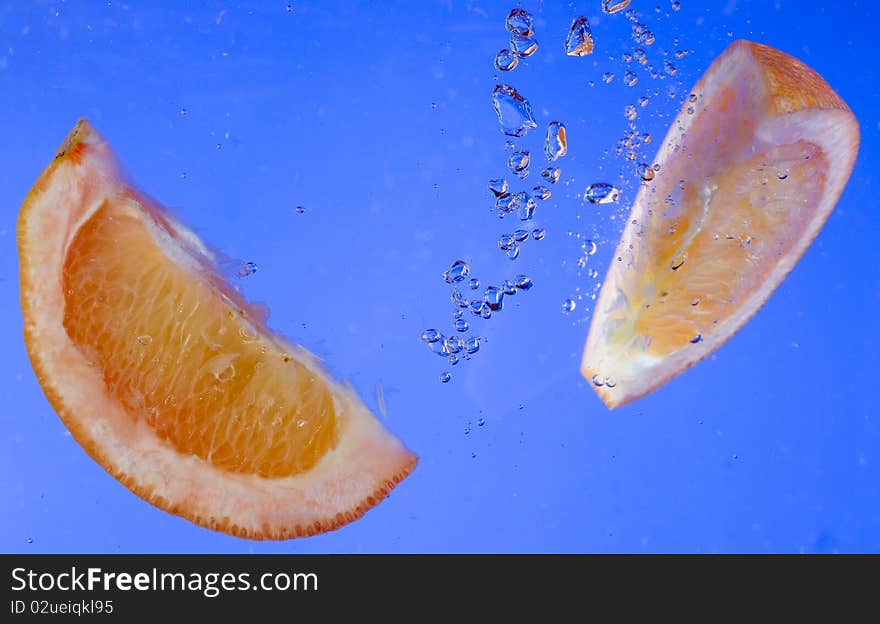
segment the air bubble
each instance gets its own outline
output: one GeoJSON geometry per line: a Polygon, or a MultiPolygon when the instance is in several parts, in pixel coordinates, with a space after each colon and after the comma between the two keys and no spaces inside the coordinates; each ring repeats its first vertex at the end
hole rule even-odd
{"type": "Polygon", "coordinates": [[[558,180],[560,176],[560,169],[557,167],[548,167],[541,172],[541,177],[546,180],[552,184],[555,184],[558,180]]]}
{"type": "Polygon", "coordinates": [[[450,265],[450,267],[441,275],[446,283],[456,283],[465,279],[469,273],[470,269],[468,264],[461,260],[457,260],[450,265]]]}
{"type": "Polygon", "coordinates": [[[483,298],[485,304],[490,310],[495,311],[502,309],[504,293],[496,287],[492,286],[486,288],[483,298]]]}
{"type": "Polygon", "coordinates": [[[501,127],[502,133],[509,136],[522,137],[530,130],[537,127],[530,103],[511,86],[503,84],[495,85],[492,97],[493,105],[501,127]]]}
{"type": "Polygon", "coordinates": [[[551,192],[548,188],[541,186],[536,186],[532,189],[532,193],[534,198],[542,201],[547,199],[551,196],[551,192]]]}
{"type": "Polygon", "coordinates": [[[563,156],[567,153],[567,144],[566,129],[564,124],[558,121],[552,121],[548,126],[544,147],[545,154],[550,162],[554,161],[563,156]]]}
{"type": "Polygon", "coordinates": [[[637,172],[641,179],[645,181],[649,181],[653,180],[655,176],[655,172],[653,168],[650,164],[644,163],[640,163],[637,168],[637,172]]]}
{"type": "Polygon", "coordinates": [[[604,204],[617,202],[619,198],[619,191],[612,185],[605,183],[595,183],[586,188],[585,197],[590,203],[604,204]]]}
{"type": "Polygon", "coordinates": [[[538,241],[542,240],[545,236],[545,230],[542,228],[537,228],[533,230],[532,231],[532,238],[537,241],[538,241]]]}
{"type": "Polygon", "coordinates": [[[524,178],[528,176],[528,172],[530,161],[530,153],[524,149],[520,151],[517,151],[510,155],[508,159],[508,169],[515,175],[520,178],[524,178]]]}
{"type": "Polygon", "coordinates": [[[448,372],[442,372],[439,376],[439,381],[444,384],[449,382],[451,378],[451,374],[448,372]]]}
{"type": "Polygon", "coordinates": [[[508,183],[506,179],[493,179],[489,181],[488,186],[489,190],[497,197],[507,197],[509,194],[509,188],[508,183]]]}
{"type": "Polygon", "coordinates": [[[508,31],[514,34],[526,36],[533,34],[533,19],[530,13],[521,8],[513,8],[507,16],[505,25],[508,31]]]}
{"type": "Polygon", "coordinates": [[[509,49],[505,48],[498,52],[494,60],[494,64],[497,69],[501,71],[510,71],[516,68],[519,62],[519,56],[509,49]]]}
{"type": "Polygon", "coordinates": [[[420,337],[422,341],[429,344],[439,342],[442,338],[442,333],[435,329],[427,329],[422,332],[420,337]]]}
{"type": "Polygon", "coordinates": [[[253,262],[247,262],[239,269],[238,274],[239,277],[243,278],[253,274],[257,271],[257,265],[253,262]]]}
{"type": "Polygon", "coordinates": [[[469,325],[467,321],[460,318],[455,321],[454,326],[455,330],[459,332],[465,332],[469,329],[469,325]]]}
{"type": "Polygon", "coordinates": [[[565,313],[569,313],[575,310],[576,306],[576,302],[572,299],[565,299],[562,304],[562,308],[565,313]]]}
{"type": "Polygon", "coordinates": [[[517,275],[514,281],[515,287],[520,290],[530,290],[533,286],[533,282],[528,276],[520,274],[521,275],[517,275]]]}
{"type": "Polygon", "coordinates": [[[480,285],[480,282],[478,278],[473,278],[469,280],[468,284],[470,289],[474,290],[478,289],[480,285]]]}
{"type": "Polygon", "coordinates": [[[620,11],[626,8],[630,4],[630,0],[603,0],[602,5],[603,11],[608,14],[612,14],[620,11]]]}
{"type": "Polygon", "coordinates": [[[592,53],[594,48],[594,43],[587,18],[583,16],[579,16],[573,20],[568,34],[565,40],[564,46],[566,54],[570,56],[580,57],[588,55],[592,53]]]}

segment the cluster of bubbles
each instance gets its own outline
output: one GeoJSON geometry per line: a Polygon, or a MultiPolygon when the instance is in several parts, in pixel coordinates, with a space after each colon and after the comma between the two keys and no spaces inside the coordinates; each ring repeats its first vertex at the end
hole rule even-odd
{"type": "MultiPolygon", "coordinates": [[[[586,205],[618,204],[625,193],[634,183],[653,193],[653,182],[660,169],[660,165],[650,160],[653,155],[643,154],[647,150],[653,150],[651,134],[642,129],[640,118],[651,103],[663,93],[661,81],[666,81],[665,91],[671,99],[681,101],[689,114],[694,114],[697,96],[682,90],[679,62],[684,60],[691,52],[681,47],[679,40],[674,38],[671,49],[661,49],[653,32],[641,15],[623,1],[608,0],[603,2],[603,12],[610,14],[617,13],[630,22],[631,42],[619,56],[609,56],[611,62],[620,61],[619,79],[627,90],[633,89],[633,101],[623,107],[624,130],[616,145],[616,155],[623,161],[615,179],[596,180],[586,186],[582,197],[586,205]]],[[[563,302],[563,311],[572,312],[583,296],[595,300],[600,285],[598,272],[587,264],[588,250],[595,250],[595,242],[582,234],[569,231],[569,236],[581,238],[581,255],[577,258],[578,277],[585,275],[595,281],[591,292],[582,293],[578,286],[574,297],[563,302]]],[[[612,84],[616,76],[612,67],[601,75],[602,84],[612,84]]],[[[671,11],[680,11],[680,0],[670,0],[671,11]]],[[[610,217],[612,221],[625,215],[615,210],[610,217]]],[[[671,195],[664,200],[670,205],[674,205],[676,198],[671,195]]],[[[654,10],[658,15],[663,12],[658,5],[654,10]]],[[[683,180],[678,187],[683,188],[683,180]]]]}
{"type": "MultiPolygon", "coordinates": [[[[447,359],[450,366],[456,366],[462,359],[467,360],[479,351],[481,343],[480,337],[469,333],[471,326],[466,314],[486,320],[503,309],[505,297],[510,297],[521,291],[527,291],[534,285],[528,276],[521,274],[512,279],[505,280],[498,286],[490,285],[474,296],[469,293],[480,290],[480,281],[472,276],[469,280],[470,266],[462,260],[455,260],[442,275],[444,282],[453,285],[450,299],[453,304],[453,326],[455,333],[447,335],[436,329],[427,329],[422,332],[421,339],[432,352],[447,359]],[[462,289],[466,282],[468,290],[463,293],[462,289]]],[[[451,373],[444,371],[439,378],[442,383],[451,381],[451,373]]]]}
{"type": "MultiPolygon", "coordinates": [[[[546,230],[533,224],[540,203],[549,199],[552,194],[550,187],[560,179],[560,169],[553,164],[567,153],[567,137],[565,123],[553,121],[547,125],[543,150],[548,164],[540,172],[540,181],[525,188],[512,189],[512,184],[522,184],[530,176],[533,157],[529,150],[517,146],[512,140],[522,138],[538,127],[531,104],[514,86],[502,82],[493,88],[491,100],[503,135],[511,138],[504,147],[510,152],[505,158],[509,176],[489,180],[488,187],[494,200],[491,210],[500,218],[513,220],[519,225],[501,233],[497,242],[498,248],[511,260],[518,259],[522,245],[529,241],[540,241],[545,238],[546,230]]],[[[443,274],[444,281],[453,286],[450,298],[453,305],[453,333],[447,336],[435,328],[422,331],[421,339],[431,351],[448,359],[450,365],[456,365],[463,359],[468,359],[480,349],[480,337],[473,335],[459,336],[470,331],[471,325],[466,314],[486,320],[503,308],[505,298],[532,288],[533,282],[527,275],[519,274],[498,284],[481,288],[479,280],[470,276],[470,267],[465,261],[455,260],[443,274]]],[[[533,55],[538,49],[532,14],[521,8],[513,8],[504,22],[509,35],[509,46],[499,50],[494,59],[494,67],[501,72],[511,72],[519,66],[520,61],[533,55]]],[[[565,39],[566,52],[580,48],[581,52],[573,55],[586,55],[584,37],[589,37],[589,26],[584,19],[581,30],[565,39]]],[[[442,383],[450,381],[452,375],[447,370],[439,376],[442,383]]]]}
{"type": "MultiPolygon", "coordinates": [[[[494,201],[491,210],[499,219],[507,219],[517,224],[499,235],[497,246],[512,261],[519,257],[522,245],[545,238],[545,229],[533,225],[540,204],[551,197],[551,189],[560,179],[561,171],[555,162],[567,154],[567,131],[564,123],[555,120],[548,124],[544,138],[544,155],[547,161],[537,182],[520,189],[530,175],[535,155],[513,143],[538,128],[531,102],[514,86],[505,81],[495,85],[491,100],[503,135],[510,138],[506,144],[507,176],[489,180],[488,188],[494,201]]],[[[524,275],[486,287],[474,297],[470,293],[481,290],[479,280],[467,277],[471,268],[463,260],[455,260],[443,274],[444,281],[452,286],[453,330],[448,337],[436,329],[425,330],[420,338],[433,352],[447,358],[451,366],[479,351],[480,337],[469,334],[471,324],[465,314],[487,319],[502,308],[504,299],[532,286],[531,280],[524,275]]],[[[609,15],[619,14],[629,20],[633,45],[620,56],[624,65],[621,81],[627,89],[650,83],[646,80],[677,79],[679,68],[675,65],[690,53],[674,41],[674,52],[661,51],[659,59],[648,53],[657,40],[654,33],[630,5],[630,0],[602,0],[602,11],[609,15]]],[[[584,203],[598,205],[619,203],[625,187],[636,175],[640,185],[649,185],[661,167],[641,157],[640,151],[652,141],[651,135],[637,128],[640,110],[648,108],[652,97],[660,96],[660,88],[650,88],[624,107],[626,130],[617,145],[617,155],[634,167],[634,177],[620,171],[619,181],[596,180],[587,185],[582,195],[584,203]]],[[[539,48],[532,15],[519,6],[510,11],[505,22],[510,44],[499,50],[494,59],[494,67],[500,72],[513,72],[523,60],[535,54],[539,48]]],[[[573,19],[564,43],[565,55],[576,57],[594,55],[595,45],[589,20],[582,15],[573,19]]],[[[595,300],[600,284],[598,271],[588,268],[587,259],[598,251],[596,241],[579,233],[568,233],[580,240],[581,253],[577,263],[595,282],[588,297],[595,300]]],[[[562,308],[567,314],[576,310],[582,295],[578,286],[576,296],[563,301],[562,308]]],[[[676,83],[667,90],[671,98],[679,98],[680,85],[676,83]]],[[[602,75],[602,83],[611,84],[615,76],[611,70],[602,75]]],[[[680,0],[670,0],[673,12],[680,10],[680,0]]],[[[450,372],[444,372],[439,379],[446,384],[451,378],[450,372]]],[[[600,384],[614,386],[614,380],[601,379],[600,384]]]]}

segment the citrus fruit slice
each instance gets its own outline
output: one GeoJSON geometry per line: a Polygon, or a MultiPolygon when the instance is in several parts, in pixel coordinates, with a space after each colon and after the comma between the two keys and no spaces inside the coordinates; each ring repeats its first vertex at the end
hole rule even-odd
{"type": "Polygon", "coordinates": [[[252,539],[284,539],[332,530],[355,519],[378,502],[413,469],[417,459],[377,422],[351,389],[333,381],[310,353],[266,329],[263,316],[221,277],[211,250],[156,203],[125,182],[111,147],[84,120],[79,122],[26,198],[18,219],[21,299],[25,341],[31,362],[46,396],[76,440],[107,471],[149,503],[209,528],[252,539]]]}
{"type": "Polygon", "coordinates": [[[670,129],[654,162],[660,167],[655,177],[640,189],[602,287],[583,355],[581,371],[609,408],[621,405],[647,394],[716,350],[754,315],[797,262],[821,228],[838,199],[852,171],[859,144],[858,122],[842,100],[815,71],[783,52],[755,43],[737,40],[728,47],[701,78],[670,129]]]}

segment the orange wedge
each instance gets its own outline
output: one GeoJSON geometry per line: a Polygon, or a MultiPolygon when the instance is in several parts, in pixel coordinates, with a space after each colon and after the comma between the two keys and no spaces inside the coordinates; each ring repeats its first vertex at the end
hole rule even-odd
{"type": "Polygon", "coordinates": [[[668,133],[654,162],[660,166],[655,178],[641,188],[601,289],[583,356],[581,371],[610,409],[651,392],[716,350],[752,317],[798,261],[821,228],[841,194],[854,166],[859,144],[858,122],[842,100],[817,73],[796,59],[770,47],[745,41],[733,42],[702,76],[668,133]]]}
{"type": "Polygon", "coordinates": [[[79,122],[26,198],[19,215],[17,232],[25,342],[31,361],[46,396],[76,440],[94,460],[136,494],[156,506],[209,528],[252,539],[284,539],[327,531],[354,520],[379,501],[414,468],[417,458],[379,424],[350,388],[332,381],[311,354],[267,330],[262,316],[222,279],[211,251],[156,203],[126,184],[111,148],[84,120],[79,122]]]}

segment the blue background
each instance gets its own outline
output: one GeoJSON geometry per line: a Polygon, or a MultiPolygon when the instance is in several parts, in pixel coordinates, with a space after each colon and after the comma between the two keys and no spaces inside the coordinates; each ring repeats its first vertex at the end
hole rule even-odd
{"type": "Polygon", "coordinates": [[[640,68],[637,86],[624,86],[622,53],[636,47],[625,15],[602,16],[599,1],[521,3],[534,14],[539,51],[500,77],[491,62],[508,37],[503,21],[513,2],[292,2],[212,2],[184,10],[182,2],[0,2],[0,351],[0,500],[0,550],[14,552],[205,552],[716,551],[779,552],[880,551],[880,417],[876,402],[880,291],[880,212],[877,207],[880,75],[876,61],[876,2],[684,1],[675,13],[668,0],[632,1],[656,36],[648,59],[661,67],[662,51],[689,50],[674,76],[653,79],[640,68]],[[377,410],[376,386],[384,388],[388,426],[422,457],[417,471],[366,517],[329,535],[280,543],[257,543],[217,534],[155,509],[126,490],[84,454],[51,410],[30,368],[21,336],[15,233],[17,209],[35,179],[78,117],[86,116],[113,144],[135,181],[228,255],[260,267],[240,285],[249,297],[271,305],[271,325],[319,354],[377,410]],[[598,272],[601,281],[637,186],[633,165],[616,155],[614,146],[625,130],[624,106],[647,94],[635,125],[655,138],[643,155],[648,161],[690,87],[733,38],[755,39],[793,53],[823,74],[861,120],[862,146],[850,184],[817,240],[761,312],[711,358],[641,401],[609,413],[580,376],[578,369],[598,272]],[[486,180],[504,175],[507,154],[489,98],[497,77],[530,98],[539,128],[518,144],[533,151],[530,189],[545,162],[540,146],[547,123],[556,118],[568,126],[569,155],[561,160],[562,178],[536,216],[547,237],[528,241],[513,263],[497,249],[496,238],[512,225],[493,216],[486,180]],[[524,272],[536,283],[488,321],[468,317],[484,343],[476,357],[453,368],[425,348],[418,336],[428,326],[451,332],[450,289],[439,276],[458,257],[487,285],[524,272]],[[583,59],[565,57],[562,44],[572,18],[583,13],[591,19],[597,52],[583,59]],[[585,206],[579,197],[586,185],[599,180],[624,188],[619,206],[585,206]],[[579,268],[581,234],[598,242],[598,253],[579,268]],[[562,301],[580,296],[575,312],[563,314],[562,301]],[[444,369],[453,372],[449,385],[437,381],[444,369]]]}

